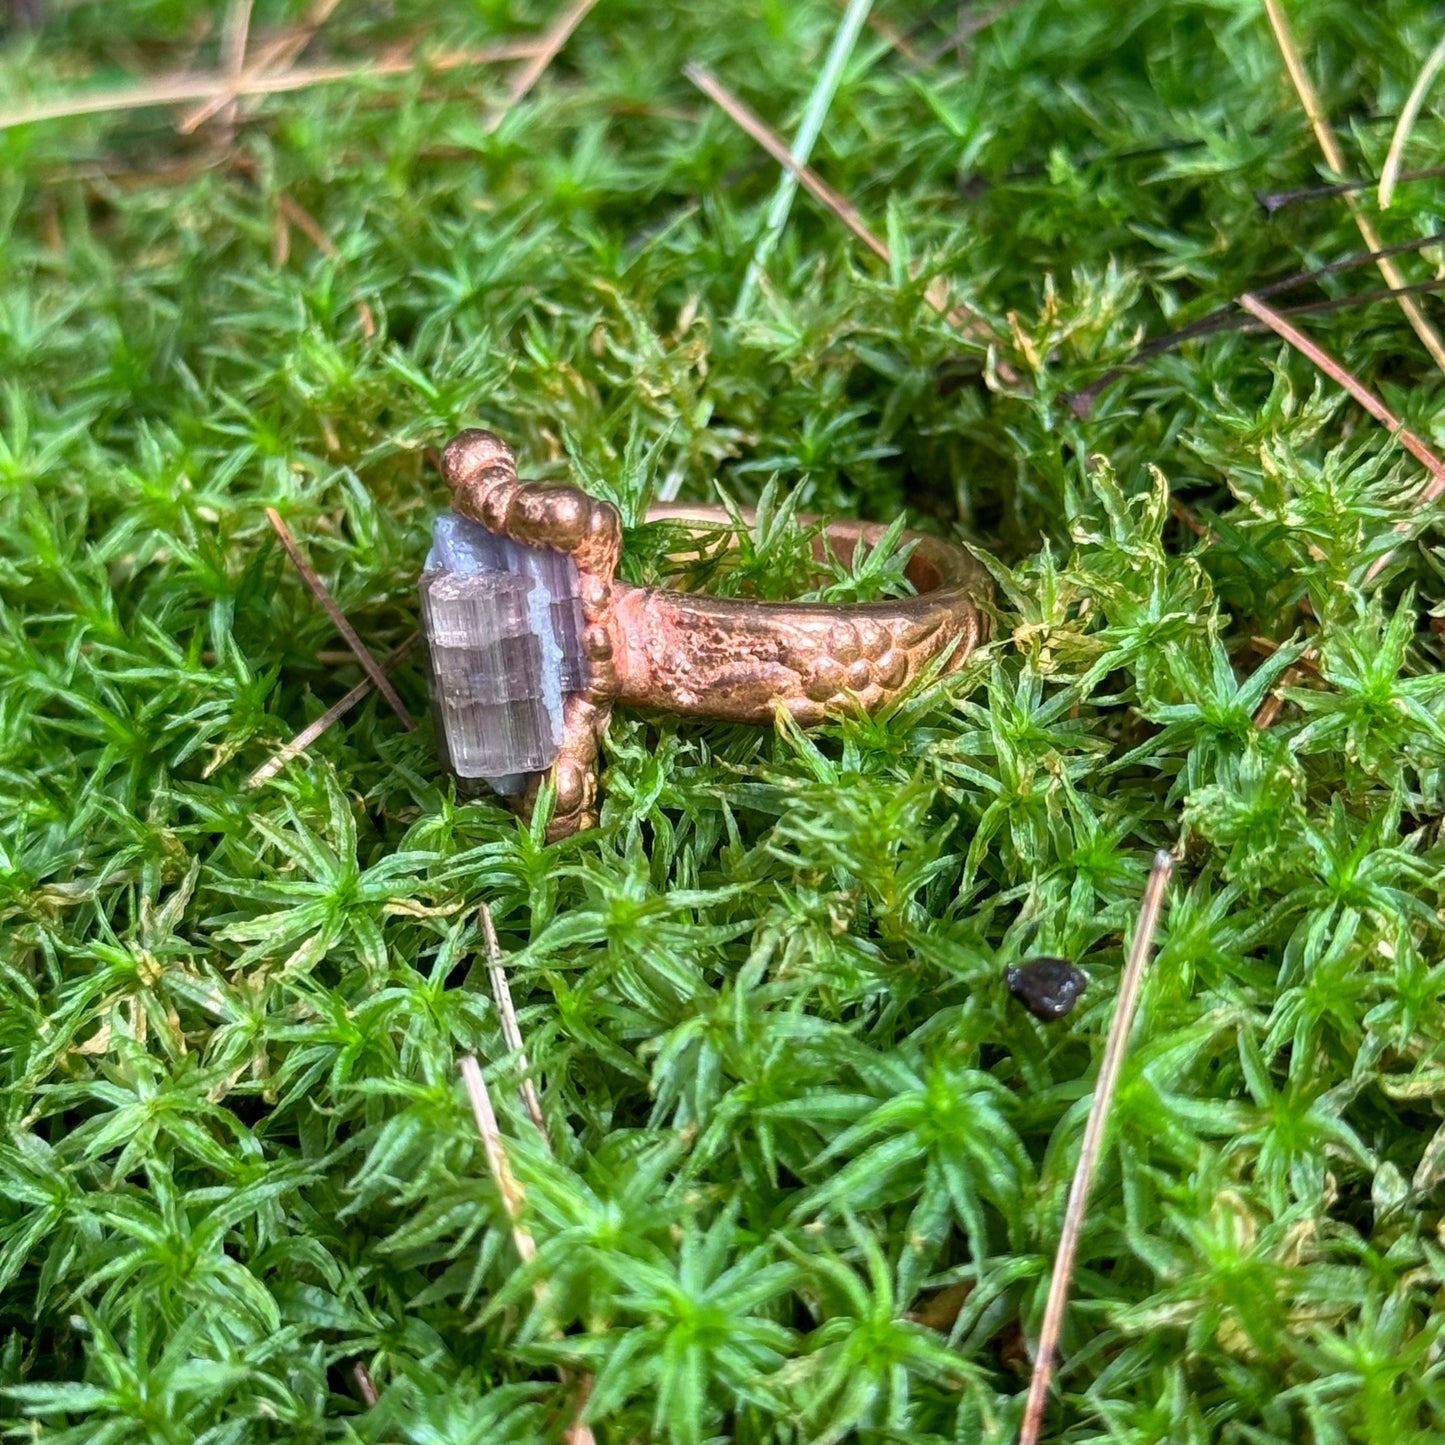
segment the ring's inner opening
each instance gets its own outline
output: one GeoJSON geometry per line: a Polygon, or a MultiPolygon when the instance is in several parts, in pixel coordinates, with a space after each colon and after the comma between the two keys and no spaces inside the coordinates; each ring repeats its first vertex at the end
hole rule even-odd
{"type": "MultiPolygon", "coordinates": [[[[899,538],[900,545],[914,544],[902,573],[917,593],[938,590],[949,583],[951,569],[946,565],[956,549],[926,534],[906,532],[899,538]]],[[[648,508],[647,523],[670,522],[701,535],[710,534],[724,541],[723,551],[737,547],[736,521],[724,508],[698,504],[659,504],[648,508]]],[[[851,518],[838,518],[829,521],[810,539],[814,558],[821,566],[831,556],[844,561],[852,557],[860,539],[868,548],[879,544],[889,531],[885,525],[851,518]]],[[[799,514],[795,520],[805,527],[815,527],[823,520],[815,515],[799,514]]],[[[750,509],[742,512],[743,519],[750,524],[756,519],[750,509]]],[[[697,556],[679,548],[677,557],[697,556]]]]}

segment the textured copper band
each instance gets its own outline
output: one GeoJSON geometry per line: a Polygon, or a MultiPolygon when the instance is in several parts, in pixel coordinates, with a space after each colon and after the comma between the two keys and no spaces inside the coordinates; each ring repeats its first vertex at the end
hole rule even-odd
{"type": "MultiPolygon", "coordinates": [[[[519,481],[511,449],[492,433],[474,430],[457,435],[444,452],[443,469],[457,511],[523,544],[572,554],[580,574],[588,686],[565,703],[563,743],[555,768],[556,802],[548,836],[557,838],[596,822],[596,758],[614,702],[683,716],[760,723],[772,722],[781,707],[806,726],[852,706],[874,713],[938,657],[949,671],[961,665],[983,635],[986,620],[974,603],[989,590],[986,571],[963,547],[925,534],[904,534],[915,545],[906,570],[916,596],[852,605],[767,602],[629,585],[614,579],[623,535],[617,508],[569,484],[519,481]]],[[[887,529],[877,524],[842,519],[829,524],[825,533],[835,549],[850,551],[856,540],[877,541],[887,529]]],[[[673,505],[650,508],[648,520],[691,520],[714,526],[730,522],[721,508],[673,505]]],[[[528,807],[543,777],[538,774],[527,794],[528,807]]]]}

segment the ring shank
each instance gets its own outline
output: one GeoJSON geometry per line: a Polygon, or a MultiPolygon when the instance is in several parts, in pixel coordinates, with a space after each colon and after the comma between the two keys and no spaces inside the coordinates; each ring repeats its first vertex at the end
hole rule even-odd
{"type": "MultiPolygon", "coordinates": [[[[827,714],[852,705],[873,713],[890,701],[931,662],[943,655],[945,671],[958,668],[985,634],[985,620],[974,602],[988,592],[987,572],[965,548],[926,534],[904,533],[900,541],[915,543],[905,574],[918,590],[917,596],[847,605],[722,598],[615,582],[617,700],[636,706],[690,716],[759,723],[771,721],[780,706],[805,726],[821,721],[827,714]]],[[[858,541],[875,545],[888,531],[880,524],[842,518],[829,523],[818,541],[849,549],[858,541]]],[[[649,508],[648,520],[693,521],[706,526],[732,526],[732,519],[723,508],[669,504],[649,508]]]]}

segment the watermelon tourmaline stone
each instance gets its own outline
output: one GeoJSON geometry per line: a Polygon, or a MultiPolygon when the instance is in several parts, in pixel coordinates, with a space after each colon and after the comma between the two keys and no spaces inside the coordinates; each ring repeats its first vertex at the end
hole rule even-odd
{"type": "Polygon", "coordinates": [[[528,547],[451,513],[438,516],[420,585],[423,630],[429,654],[436,737],[444,762],[460,779],[484,781],[501,795],[517,795],[524,788],[527,774],[550,767],[558,755],[562,734],[564,700],[586,683],[580,640],[582,625],[577,568],[570,556],[544,548],[528,547]]]}

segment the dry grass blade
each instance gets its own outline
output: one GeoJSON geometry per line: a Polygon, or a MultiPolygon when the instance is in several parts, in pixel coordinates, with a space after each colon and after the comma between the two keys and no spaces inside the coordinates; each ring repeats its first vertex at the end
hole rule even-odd
{"type": "MultiPolygon", "coordinates": [[[[1288,73],[1329,167],[1340,181],[1347,177],[1345,159],[1316,90],[1305,69],[1279,0],[1264,0],[1265,9],[1288,73]]],[[[1399,297],[1399,305],[1438,367],[1445,371],[1445,345],[1413,299],[1407,295],[1399,297]]],[[[1344,199],[1369,250],[1378,252],[1384,248],[1372,221],[1362,208],[1356,193],[1346,191],[1344,199]]],[[[1390,259],[1381,259],[1378,264],[1382,275],[1391,288],[1400,289],[1406,285],[1403,275],[1390,259]]]]}
{"type": "Polygon", "coordinates": [[[1378,193],[1381,209],[1387,209],[1392,203],[1394,189],[1399,180],[1404,148],[1430,86],[1445,60],[1445,37],[1431,52],[1413,86],[1399,117],[1381,174],[1378,193]]]}
{"type": "Polygon", "coordinates": [[[483,1145],[487,1162],[507,1214],[517,1254],[524,1264],[530,1263],[536,1256],[536,1245],[532,1236],[520,1222],[526,1194],[512,1170],[502,1140],[498,1123],[478,1061],[473,1055],[461,1059],[460,1069],[483,1145]]]}
{"type": "Polygon", "coordinates": [[[414,729],[415,723],[381,668],[301,551],[285,522],[274,508],[266,508],[266,515],[291,560],[311,590],[330,617],[373,683],[408,730],[414,729]]]}
{"type": "MultiPolygon", "coordinates": [[[[246,779],[245,788],[254,789],[277,774],[291,761],[302,753],[374,688],[369,675],[347,692],[344,696],[298,733],[246,779]]],[[[388,674],[419,642],[421,634],[414,632],[379,665],[388,674]]],[[[340,654],[342,662],[354,661],[352,653],[340,654]]]]}
{"type": "MultiPolygon", "coordinates": [[[[536,1257],[535,1239],[521,1222],[525,1193],[508,1160],[496,1116],[478,1060],[473,1055],[462,1058],[459,1066],[482,1141],[489,1168],[508,1216],[515,1248],[525,1266],[536,1257]]],[[[591,1428],[577,1419],[562,1434],[568,1445],[595,1445],[591,1428]]],[[[539,1279],[533,1282],[533,1297],[545,1308],[547,1290],[544,1282],[539,1279]]],[[[579,1414],[590,1391],[590,1376],[582,1376],[579,1381],[579,1414]]],[[[565,1371],[559,1369],[559,1376],[565,1381],[572,1377],[565,1371]]]]}
{"type": "Polygon", "coordinates": [[[594,5],[597,0],[574,0],[574,2],[545,33],[532,56],[521,68],[509,87],[505,102],[492,118],[487,127],[488,134],[495,131],[507,114],[526,97],[594,5]]]}
{"type": "Polygon", "coordinates": [[[1149,957],[1173,864],[1169,852],[1158,851],[1145,891],[1130,954],[1124,970],[1072,1182],[1039,1337],[1039,1341],[1018,1445],[1037,1445],[1048,1394],[1090,1189],[1138,1000],[1144,969],[1149,957]]]}
{"type": "Polygon", "coordinates": [[[550,1153],[551,1145],[535,1086],[530,1076],[523,1040],[502,961],[493,919],[487,904],[483,902],[479,908],[489,979],[501,1021],[503,1034],[508,1050],[516,1057],[521,1076],[519,1090],[525,1109],[550,1153]]]}
{"type": "Polygon", "coordinates": [[[504,42],[494,46],[424,55],[409,54],[358,64],[300,67],[276,74],[248,75],[235,80],[224,74],[208,72],[177,72],[132,85],[94,90],[0,111],[0,131],[39,122],[170,105],[181,102],[217,98],[223,103],[235,97],[293,92],[320,85],[371,80],[411,74],[422,67],[438,73],[469,66],[509,62],[535,55],[538,43],[534,40],[504,42]]]}

